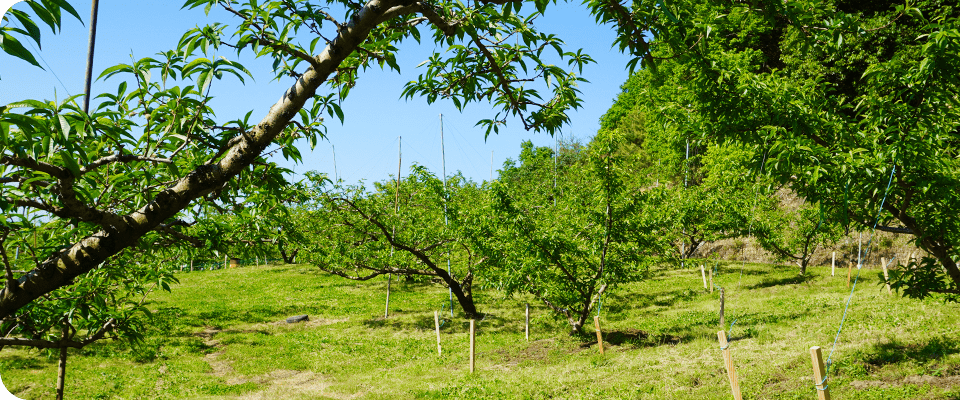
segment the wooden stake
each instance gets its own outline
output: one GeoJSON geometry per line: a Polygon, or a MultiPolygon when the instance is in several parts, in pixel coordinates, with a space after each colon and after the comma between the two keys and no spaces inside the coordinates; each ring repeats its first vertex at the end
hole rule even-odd
{"type": "Polygon", "coordinates": [[[435,331],[436,329],[437,342],[438,356],[442,356],[442,351],[440,339],[440,329],[438,311],[434,311],[435,317],[435,331]]]}
{"type": "Polygon", "coordinates": [[[852,271],[852,263],[849,263],[848,261],[848,269],[847,284],[847,288],[850,288],[851,283],[852,271]]]}
{"type": "Polygon", "coordinates": [[[389,314],[390,291],[391,288],[392,274],[393,273],[389,274],[388,275],[388,282],[386,295],[385,310],[384,318],[387,318],[389,314]]]}
{"type": "Polygon", "coordinates": [[[595,326],[596,333],[598,341],[598,345],[600,353],[602,356],[604,353],[603,342],[602,337],[602,333],[600,324],[599,320],[599,316],[594,316],[595,326]]]}
{"type": "Polygon", "coordinates": [[[742,396],[736,374],[732,358],[732,355],[728,347],[728,343],[725,331],[722,330],[717,333],[725,364],[731,386],[732,393],[735,400],[742,400],[742,396]]]}
{"type": "Polygon", "coordinates": [[[709,287],[710,293],[714,293],[713,275],[713,271],[711,268],[709,271],[709,281],[710,289],[709,287]]]}
{"type": "Polygon", "coordinates": [[[830,396],[828,386],[825,381],[826,374],[821,352],[821,348],[819,346],[815,346],[810,349],[814,373],[814,383],[815,383],[819,400],[830,400],[830,396]]]}
{"type": "Polygon", "coordinates": [[[708,288],[707,284],[706,273],[703,265],[701,264],[700,266],[704,289],[707,290],[708,288]]]}
{"type": "Polygon", "coordinates": [[[720,291],[720,324],[721,328],[725,328],[724,308],[725,304],[724,295],[724,289],[720,287],[719,293],[720,291]]]}
{"type": "Polygon", "coordinates": [[[470,362],[469,360],[470,368],[470,372],[474,374],[475,368],[475,319],[471,319],[470,322],[470,362]]]}
{"type": "Polygon", "coordinates": [[[892,292],[890,284],[890,280],[887,266],[887,262],[885,258],[881,256],[881,261],[885,282],[886,287],[888,294],[888,295],[892,295],[892,292]]]}
{"type": "Polygon", "coordinates": [[[836,256],[836,251],[832,252],[831,269],[831,276],[835,276],[835,272],[836,256]]]}
{"type": "Polygon", "coordinates": [[[529,341],[530,321],[530,312],[529,303],[526,303],[526,315],[525,332],[526,340],[529,341]]]}

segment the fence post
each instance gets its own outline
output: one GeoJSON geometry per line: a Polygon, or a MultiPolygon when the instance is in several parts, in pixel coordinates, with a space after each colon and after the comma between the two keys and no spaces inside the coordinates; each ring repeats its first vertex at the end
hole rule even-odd
{"type": "Polygon", "coordinates": [[[814,383],[815,383],[819,400],[830,400],[830,396],[828,386],[825,381],[826,375],[820,347],[818,345],[810,348],[813,369],[814,371],[814,383]]]}
{"type": "Polygon", "coordinates": [[[435,329],[436,333],[437,341],[438,356],[442,356],[442,351],[440,337],[440,327],[439,322],[438,311],[434,311],[435,319],[435,329]]]}
{"type": "Polygon", "coordinates": [[[604,354],[604,350],[602,336],[601,326],[599,320],[599,316],[594,316],[595,326],[596,333],[598,341],[598,345],[601,356],[602,355],[604,354]]]}
{"type": "Polygon", "coordinates": [[[725,331],[722,330],[717,333],[724,360],[725,365],[730,383],[733,396],[735,400],[742,400],[742,396],[736,375],[731,353],[727,346],[729,346],[725,331]]]}
{"type": "Polygon", "coordinates": [[[471,319],[470,322],[470,363],[469,361],[470,367],[470,372],[474,374],[475,368],[475,319],[471,319]]]}

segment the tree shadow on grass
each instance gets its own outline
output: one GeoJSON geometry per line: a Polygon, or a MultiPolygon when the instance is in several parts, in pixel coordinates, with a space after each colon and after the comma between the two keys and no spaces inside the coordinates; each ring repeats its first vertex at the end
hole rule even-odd
{"type": "Polygon", "coordinates": [[[786,285],[802,284],[811,281],[817,277],[813,274],[808,272],[806,275],[798,275],[790,277],[780,278],[766,279],[757,284],[746,287],[749,289],[758,289],[786,285]]]}
{"type": "MultiPolygon", "coordinates": [[[[646,347],[654,347],[664,345],[675,345],[681,343],[684,338],[668,334],[652,334],[641,330],[626,328],[628,329],[616,330],[602,333],[604,343],[616,346],[629,346],[637,348],[646,347]]],[[[590,333],[584,333],[576,336],[580,341],[579,349],[581,350],[596,346],[597,343],[595,331],[590,333]]]]}
{"type": "Polygon", "coordinates": [[[935,337],[923,342],[917,343],[905,343],[895,340],[885,343],[874,344],[869,352],[863,358],[863,362],[876,366],[880,366],[908,361],[923,363],[943,359],[950,355],[960,353],[960,343],[943,337],[935,337]]]}

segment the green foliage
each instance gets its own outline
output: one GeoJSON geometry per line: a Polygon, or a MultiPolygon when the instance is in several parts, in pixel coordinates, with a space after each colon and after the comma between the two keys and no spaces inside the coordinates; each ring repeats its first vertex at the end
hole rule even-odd
{"type": "Polygon", "coordinates": [[[323,270],[348,279],[367,280],[386,274],[397,274],[420,280],[433,279],[450,288],[467,317],[479,316],[472,295],[475,273],[484,260],[467,241],[481,194],[477,185],[457,174],[443,182],[423,167],[415,165],[407,179],[376,182],[371,192],[362,185],[342,187],[315,173],[310,173],[310,202],[300,212],[304,242],[299,243],[303,251],[302,260],[323,270]]]}
{"type": "MultiPolygon", "coordinates": [[[[628,82],[622,99],[642,99],[647,129],[693,133],[709,141],[737,143],[753,151],[749,169],[762,173],[822,209],[829,221],[848,227],[854,223],[871,230],[879,220],[878,229],[913,234],[915,244],[937,258],[952,278],[951,292],[960,290],[960,272],[954,260],[958,255],[960,220],[944,212],[960,206],[958,193],[958,137],[957,89],[960,10],[950,3],[937,1],[836,3],[763,1],[749,6],[719,1],[682,1],[656,5],[636,2],[630,10],[608,3],[594,2],[595,11],[624,35],[648,27],[653,34],[647,47],[630,48],[649,65],[628,82]],[[894,170],[893,183],[887,192],[888,180],[894,170]]],[[[604,123],[614,124],[628,114],[623,106],[610,113],[604,123]]],[[[643,43],[642,36],[629,39],[643,43]]]]}
{"type": "Polygon", "coordinates": [[[499,280],[498,286],[508,294],[530,293],[548,305],[557,315],[567,318],[574,332],[580,332],[589,313],[596,308],[603,293],[622,284],[642,280],[650,266],[662,260],[668,243],[664,240],[662,222],[647,210],[662,193],[656,190],[646,191],[628,174],[627,163],[617,152],[621,139],[612,133],[602,134],[587,149],[576,143],[566,143],[554,160],[554,152],[548,148],[534,148],[529,142],[525,143],[517,164],[509,160],[489,192],[493,199],[486,222],[473,238],[495,269],[495,275],[487,278],[499,280]]]}
{"type": "Polygon", "coordinates": [[[79,20],[81,19],[74,8],[65,0],[26,0],[21,4],[26,4],[34,16],[27,12],[11,8],[3,15],[2,21],[7,22],[0,27],[0,50],[10,55],[21,59],[33,65],[42,69],[35,57],[20,41],[25,38],[33,41],[41,49],[41,28],[34,19],[38,19],[43,25],[47,25],[54,34],[58,33],[62,24],[62,14],[64,10],[79,20]],[[11,24],[16,20],[17,26],[11,24]]]}

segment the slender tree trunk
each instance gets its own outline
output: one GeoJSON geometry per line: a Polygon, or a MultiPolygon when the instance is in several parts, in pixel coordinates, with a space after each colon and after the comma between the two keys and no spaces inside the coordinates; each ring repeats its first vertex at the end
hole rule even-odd
{"type": "Polygon", "coordinates": [[[58,368],[58,373],[56,390],[57,394],[57,400],[63,400],[64,396],[64,386],[66,370],[67,354],[67,347],[61,347],[58,368]]]}
{"type": "Polygon", "coordinates": [[[441,268],[432,268],[438,275],[448,286],[457,300],[465,315],[468,319],[481,317],[477,310],[472,297],[472,273],[468,273],[463,285],[452,278],[446,271],[441,268]]]}

